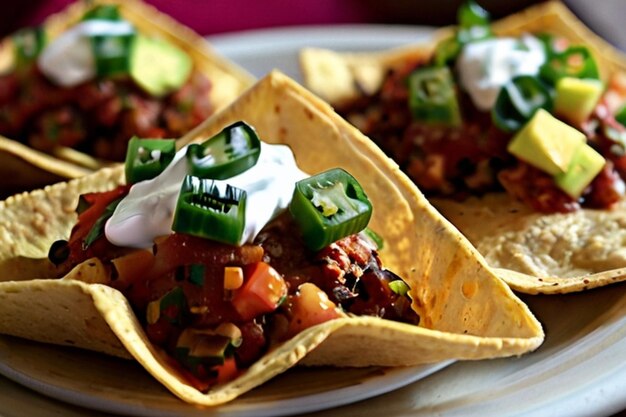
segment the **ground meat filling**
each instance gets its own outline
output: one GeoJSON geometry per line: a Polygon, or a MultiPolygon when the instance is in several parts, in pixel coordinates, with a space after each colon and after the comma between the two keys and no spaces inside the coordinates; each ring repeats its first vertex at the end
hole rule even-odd
{"type": "Polygon", "coordinates": [[[369,137],[386,153],[393,158],[427,196],[440,196],[463,200],[470,196],[479,196],[489,192],[505,191],[537,211],[547,213],[576,211],[582,207],[606,209],[612,207],[623,195],[624,185],[623,180],[626,176],[626,160],[624,149],[625,128],[617,123],[600,103],[587,126],[586,132],[590,144],[610,161],[579,199],[574,199],[557,187],[549,176],[536,168],[515,159],[505,149],[513,135],[502,131],[493,124],[490,113],[478,111],[466,93],[456,90],[464,123],[460,126],[453,127],[413,121],[408,104],[407,76],[415,69],[426,64],[423,62],[411,62],[389,70],[380,90],[376,93],[338,106],[337,111],[369,137]]]}
{"type": "Polygon", "coordinates": [[[162,98],[150,97],[128,78],[105,79],[92,81],[70,88],[60,87],[53,84],[34,65],[27,71],[0,76],[0,134],[19,141],[44,152],[52,152],[56,146],[70,147],[104,160],[121,161],[125,158],[128,140],[134,135],[153,138],[179,137],[197,125],[214,111],[209,98],[211,82],[199,71],[194,71],[187,82],[176,92],[162,98]]]}

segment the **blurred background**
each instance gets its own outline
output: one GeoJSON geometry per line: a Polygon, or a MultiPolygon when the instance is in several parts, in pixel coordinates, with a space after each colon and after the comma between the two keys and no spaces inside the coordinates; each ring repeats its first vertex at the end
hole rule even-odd
{"type": "MultiPolygon", "coordinates": [[[[438,26],[456,23],[456,10],[463,0],[290,0],[265,0],[261,1],[241,0],[146,0],[151,4],[203,35],[212,35],[254,29],[300,25],[341,24],[353,23],[406,24],[438,26]]],[[[626,15],[626,0],[563,0],[593,31],[626,52],[626,31],[621,29],[626,15]]],[[[21,27],[38,24],[48,15],[64,8],[71,0],[20,0],[10,2],[0,15],[0,37],[10,33],[21,27]]],[[[477,0],[481,5],[490,11],[495,18],[515,12],[540,0],[477,0]]]]}

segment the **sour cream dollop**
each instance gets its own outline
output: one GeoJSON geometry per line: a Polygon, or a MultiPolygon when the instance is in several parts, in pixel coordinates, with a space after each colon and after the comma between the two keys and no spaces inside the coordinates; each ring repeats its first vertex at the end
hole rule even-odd
{"type": "MultiPolygon", "coordinates": [[[[118,205],[113,215],[105,225],[105,237],[113,244],[119,246],[139,248],[151,248],[156,237],[170,234],[176,205],[182,182],[189,171],[185,147],[178,151],[170,165],[158,177],[134,184],[127,195],[118,205]]],[[[247,194],[245,214],[245,228],[239,244],[251,243],[265,225],[289,206],[296,182],[309,176],[299,169],[291,149],[285,145],[273,145],[262,143],[258,163],[243,173],[219,182],[245,190],[247,194]]]]}
{"type": "Polygon", "coordinates": [[[461,85],[469,94],[477,108],[483,111],[488,111],[493,107],[501,88],[513,78],[519,75],[534,75],[538,73],[539,69],[546,59],[544,48],[538,39],[529,35],[525,35],[520,38],[495,38],[469,43],[463,47],[457,63],[461,85]]]}
{"type": "Polygon", "coordinates": [[[91,39],[95,36],[122,36],[134,34],[135,29],[128,21],[115,21],[94,19],[82,22],[65,31],[57,38],[44,48],[37,61],[38,67],[46,77],[56,84],[65,87],[73,87],[96,77],[96,66],[91,39]]]}

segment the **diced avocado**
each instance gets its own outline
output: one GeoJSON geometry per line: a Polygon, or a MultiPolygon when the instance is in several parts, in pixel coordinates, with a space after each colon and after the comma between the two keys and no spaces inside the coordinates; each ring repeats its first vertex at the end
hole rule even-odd
{"type": "Polygon", "coordinates": [[[604,89],[602,81],[595,79],[582,79],[571,77],[565,77],[558,80],[556,87],[556,93],[554,105],[555,114],[562,116],[573,123],[580,124],[587,120],[594,109],[604,89]]]}
{"type": "Polygon", "coordinates": [[[163,39],[150,38],[138,35],[135,40],[131,55],[130,74],[134,81],[149,94],[158,97],[165,95],[180,88],[188,79],[192,69],[192,61],[190,57],[185,51],[163,39]]]}
{"type": "Polygon", "coordinates": [[[535,114],[513,138],[510,142],[507,149],[511,154],[551,175],[555,175],[566,172],[578,147],[585,143],[586,138],[583,133],[557,119],[544,109],[539,109],[535,114]]]}
{"type": "Polygon", "coordinates": [[[556,185],[572,197],[576,199],[581,196],[583,191],[603,168],[605,164],[605,159],[588,144],[578,147],[573,157],[567,172],[559,174],[554,177],[556,185]]]}

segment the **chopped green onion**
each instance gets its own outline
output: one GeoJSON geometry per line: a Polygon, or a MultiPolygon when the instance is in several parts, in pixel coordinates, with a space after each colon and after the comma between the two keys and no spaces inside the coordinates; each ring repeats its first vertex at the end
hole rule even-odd
{"type": "Polygon", "coordinates": [[[42,27],[35,27],[31,28],[25,28],[18,31],[12,36],[12,39],[14,47],[15,67],[18,69],[23,69],[29,67],[31,63],[33,63],[43,49],[46,43],[46,33],[42,27]]]}
{"type": "Polygon", "coordinates": [[[290,211],[299,226],[306,244],[312,250],[316,251],[344,237],[361,231],[367,226],[372,212],[372,205],[357,180],[344,170],[336,168],[297,182],[290,207],[290,211]]]}
{"type": "Polygon", "coordinates": [[[178,286],[172,289],[158,299],[147,304],[146,319],[149,324],[155,324],[161,316],[165,317],[167,321],[173,324],[180,324],[186,305],[186,298],[183,289],[178,286]],[[176,307],[174,311],[168,311],[169,314],[162,314],[166,309],[170,309],[170,307],[176,307]],[[175,312],[174,316],[170,315],[175,312]]]}
{"type": "Polygon", "coordinates": [[[452,75],[448,67],[427,67],[423,68],[419,68],[410,74],[408,79],[409,93],[409,106],[415,119],[420,121],[432,123],[440,123],[448,125],[456,126],[461,123],[461,117],[452,75]]]}
{"type": "Polygon", "coordinates": [[[229,337],[216,334],[211,330],[206,330],[187,328],[180,335],[176,343],[175,354],[176,359],[185,367],[196,375],[201,365],[209,367],[224,364],[226,356],[231,356],[234,347],[229,337]]]}
{"type": "Polygon", "coordinates": [[[543,108],[551,112],[553,105],[552,93],[549,88],[540,81],[538,77],[523,75],[514,78],[501,89],[494,106],[492,110],[492,118],[497,127],[507,132],[512,132],[520,129],[534,114],[539,108],[543,108]]]}
{"type": "Polygon", "coordinates": [[[219,179],[227,179],[243,172],[255,165],[260,155],[260,140],[254,129],[244,122],[240,121],[225,128],[219,133],[201,144],[192,144],[188,146],[187,155],[190,165],[191,174],[202,178],[219,179]]]}
{"type": "Polygon", "coordinates": [[[246,191],[220,182],[188,175],[184,179],[175,211],[172,230],[222,242],[228,244],[237,245],[242,237],[245,225],[246,191]]]}
{"type": "Polygon", "coordinates": [[[189,282],[195,285],[199,286],[203,286],[204,284],[205,266],[202,264],[190,264],[189,267],[189,282]]]}
{"type": "Polygon", "coordinates": [[[566,77],[584,78],[599,79],[599,73],[596,62],[588,49],[583,46],[572,46],[561,52],[556,53],[547,59],[540,69],[540,76],[545,80],[553,85],[561,78],[566,77]]]}
{"type": "Polygon", "coordinates": [[[134,137],[129,141],[125,163],[125,171],[127,183],[132,184],[153,178],[160,174],[172,161],[176,152],[174,139],[142,139],[134,137]]]}
{"type": "Polygon", "coordinates": [[[404,296],[408,293],[409,289],[409,286],[402,280],[395,280],[388,283],[390,289],[395,293],[399,295],[404,296]]]}
{"type": "Polygon", "coordinates": [[[85,250],[94,242],[103,235],[105,225],[107,221],[113,214],[116,208],[120,202],[124,197],[120,197],[112,202],[107,206],[102,214],[96,221],[89,232],[85,237],[82,243],[82,249],[85,250]]]}

